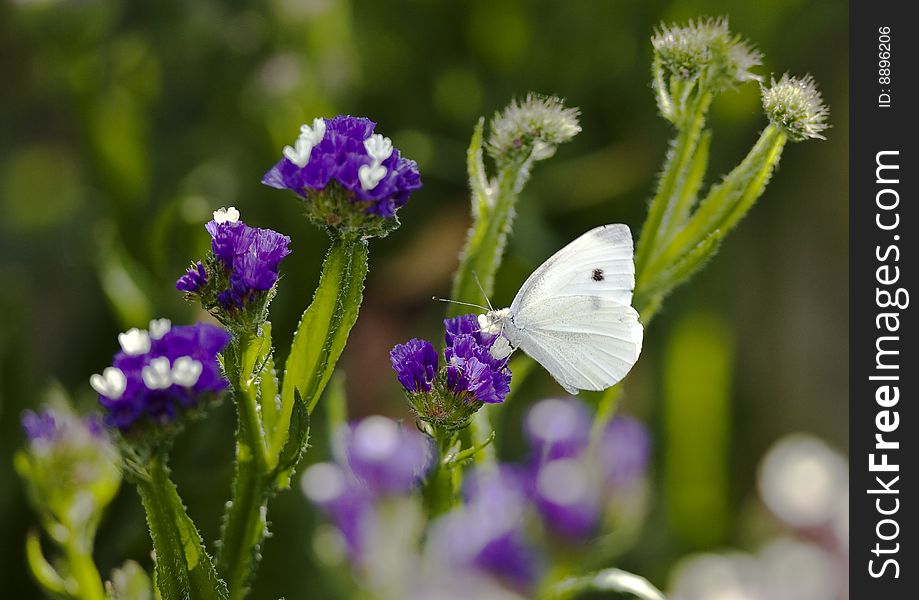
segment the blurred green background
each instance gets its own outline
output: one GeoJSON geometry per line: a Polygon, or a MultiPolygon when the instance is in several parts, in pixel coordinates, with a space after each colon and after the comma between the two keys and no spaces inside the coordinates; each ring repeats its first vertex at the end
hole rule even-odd
{"type": "MultiPolygon", "coordinates": [[[[23,538],[34,523],[11,465],[11,454],[22,442],[19,413],[38,404],[50,382],[60,381],[86,410],[95,403],[86,378],[109,363],[117,332],[162,315],[182,324],[201,317],[172,287],[190,259],[202,256],[209,239],[201,226],[219,206],[236,205],[250,224],[280,230],[294,239],[271,315],[281,356],[316,283],[327,237],[300,218],[294,195],[262,187],[259,179],[312,116],[369,115],[420,168],[425,186],[402,211],[400,231],[373,244],[365,303],[343,359],[352,413],[405,414],[398,385],[388,366],[388,349],[411,336],[437,338],[443,309],[430,295],[446,295],[469,218],[463,154],[475,121],[531,90],[561,96],[582,110],[583,133],[539,166],[520,203],[519,215],[493,302],[507,304],[526,275],[553,251],[591,226],[620,221],[638,230],[672,131],[656,112],[649,85],[650,35],[658,22],[721,14],[766,54],[760,73],[814,74],[832,111],[828,141],[791,145],[765,195],[702,275],[671,296],[647,333],[642,357],[629,379],[624,408],[650,423],[656,440],[654,505],[639,544],[620,564],[663,584],[674,560],[688,551],[746,543],[756,535],[755,465],[768,445],[785,431],[808,430],[846,448],[847,356],[847,5],[842,0],[682,1],[319,0],[118,2],[97,0],[6,0],[0,8],[0,251],[0,581],[19,598],[39,597],[24,568],[23,538]]],[[[316,517],[296,490],[272,502],[272,530],[252,598],[340,597],[335,578],[322,576],[310,543],[316,517]]],[[[206,540],[214,540],[231,473],[233,413],[228,403],[184,435],[172,461],[179,487],[206,540]]],[[[719,98],[714,107],[711,179],[738,163],[765,124],[755,84],[719,98]]],[[[125,485],[102,527],[96,552],[103,574],[129,556],[149,565],[149,545],[137,496],[125,485]]],[[[545,374],[531,376],[512,402],[491,412],[505,430],[499,448],[504,457],[519,454],[519,416],[531,401],[560,391],[545,374]]],[[[322,432],[315,431],[311,460],[326,452],[322,432]]]]}

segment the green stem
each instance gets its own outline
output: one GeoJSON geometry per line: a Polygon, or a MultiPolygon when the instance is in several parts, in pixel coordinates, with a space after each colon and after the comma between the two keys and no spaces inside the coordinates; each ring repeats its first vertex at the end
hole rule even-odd
{"type": "Polygon", "coordinates": [[[722,237],[727,234],[748,211],[764,190],[780,158],[787,136],[782,130],[770,124],[764,130],[754,146],[740,164],[736,167],[717,185],[713,187],[681,231],[673,238],[665,248],[661,248],[648,270],[650,276],[640,279],[639,283],[654,288],[660,283],[655,277],[682,256],[700,244],[714,231],[720,230],[722,237]]]}
{"type": "Polygon", "coordinates": [[[85,548],[86,544],[77,539],[71,539],[63,546],[70,578],[77,582],[78,591],[77,596],[82,600],[104,600],[104,588],[100,574],[91,555],[91,548],[85,548]]]}
{"type": "Polygon", "coordinates": [[[155,453],[145,466],[146,477],[137,477],[137,487],[144,507],[156,557],[155,561],[156,583],[162,600],[193,600],[228,599],[227,585],[218,577],[211,559],[206,552],[200,535],[194,523],[188,515],[175,487],[169,476],[165,453],[155,453]]]}
{"type": "Polygon", "coordinates": [[[434,437],[437,451],[435,466],[428,476],[423,491],[425,503],[428,510],[428,514],[432,517],[448,512],[455,504],[457,491],[454,479],[454,470],[444,462],[456,442],[457,434],[442,428],[434,428],[434,437]]]}
{"type": "Polygon", "coordinates": [[[622,393],[622,384],[621,382],[604,391],[604,392],[598,403],[590,434],[590,442],[593,448],[598,443],[607,425],[614,417],[618,408],[622,393]]]}
{"type": "Polygon", "coordinates": [[[679,126],[678,133],[671,146],[658,185],[657,191],[650,203],[648,216],[643,226],[636,251],[636,275],[642,276],[664,233],[672,227],[671,222],[681,195],[683,184],[693,164],[693,159],[703,131],[706,116],[713,97],[710,93],[701,93],[693,102],[683,122],[679,126]]]}
{"type": "MultiPolygon", "coordinates": [[[[467,167],[472,193],[472,205],[473,219],[454,279],[451,295],[453,300],[468,302],[481,302],[483,292],[489,297],[493,291],[494,277],[501,262],[508,235],[511,229],[515,213],[515,207],[519,194],[529,175],[532,159],[507,164],[500,169],[497,179],[489,184],[482,159],[482,138],[484,121],[480,120],[474,132],[467,154],[467,167]]],[[[456,304],[450,304],[447,310],[448,317],[452,317],[467,313],[469,308],[456,304]]]]}
{"type": "Polygon", "coordinates": [[[232,498],[225,513],[216,563],[218,571],[227,583],[230,599],[243,598],[260,556],[260,547],[267,530],[265,512],[269,496],[270,482],[267,471],[267,452],[265,437],[258,410],[258,382],[252,373],[260,353],[252,353],[253,339],[248,337],[236,337],[224,353],[224,365],[233,389],[233,397],[237,408],[236,457],[232,498]]]}

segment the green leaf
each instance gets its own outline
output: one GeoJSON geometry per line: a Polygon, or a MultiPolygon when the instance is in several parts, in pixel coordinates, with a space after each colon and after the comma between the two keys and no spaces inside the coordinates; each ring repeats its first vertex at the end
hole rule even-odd
{"type": "Polygon", "coordinates": [[[295,404],[295,391],[298,391],[307,408],[307,412],[311,413],[323,391],[345,346],[349,333],[357,318],[368,267],[368,247],[366,241],[351,238],[334,240],[324,262],[319,284],[311,304],[304,313],[295,334],[287,361],[281,391],[281,407],[277,429],[272,435],[271,446],[274,456],[278,457],[287,440],[288,428],[281,430],[282,425],[289,423],[295,404]]]}
{"type": "MultiPolygon", "coordinates": [[[[780,159],[788,135],[770,124],[763,132],[754,146],[740,164],[736,167],[718,184],[713,186],[683,228],[658,255],[654,264],[657,269],[663,269],[675,262],[677,258],[694,249],[715,230],[721,230],[721,236],[725,237],[748,211],[763,192],[780,159]]],[[[651,267],[652,274],[656,269],[651,267]]]]}
{"type": "Polygon", "coordinates": [[[666,600],[665,596],[645,578],[620,569],[610,568],[598,572],[594,574],[571,578],[561,582],[553,588],[546,594],[546,598],[554,600],[573,597],[581,592],[592,591],[605,591],[630,594],[634,597],[643,600],[666,600]]]}
{"type": "Polygon", "coordinates": [[[201,537],[194,523],[188,515],[175,487],[170,479],[164,456],[155,454],[146,465],[149,479],[138,479],[136,483],[143,503],[156,557],[155,563],[156,585],[163,600],[195,600],[228,599],[228,593],[226,583],[218,577],[211,558],[206,551],[201,537]]]}
{"type": "Polygon", "coordinates": [[[723,235],[721,230],[716,230],[711,233],[695,247],[691,249],[681,257],[672,266],[661,273],[658,278],[647,285],[642,285],[637,295],[636,305],[643,310],[650,295],[662,298],[668,294],[677,286],[687,280],[704,266],[718,251],[723,235]]]}
{"type": "Polygon", "coordinates": [[[289,487],[291,474],[308,447],[310,416],[307,406],[296,390],[295,392],[295,403],[286,442],[279,456],[279,461],[273,476],[278,488],[285,489],[289,487]]]}
{"type": "Polygon", "coordinates": [[[267,321],[263,326],[263,338],[267,340],[267,354],[262,357],[262,366],[260,371],[259,388],[259,402],[263,427],[269,437],[276,429],[280,414],[280,408],[279,385],[275,368],[271,338],[271,324],[267,321]]]}

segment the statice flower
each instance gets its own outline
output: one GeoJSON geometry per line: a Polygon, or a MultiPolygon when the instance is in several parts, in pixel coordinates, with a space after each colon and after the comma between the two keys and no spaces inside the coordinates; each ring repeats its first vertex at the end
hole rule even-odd
{"type": "Polygon", "coordinates": [[[588,461],[571,458],[567,458],[544,463],[538,470],[535,483],[535,502],[548,528],[555,533],[563,537],[576,539],[586,537],[595,531],[601,517],[602,501],[602,491],[588,461]]]}
{"type": "Polygon", "coordinates": [[[579,456],[588,444],[591,426],[591,417],[585,405],[576,399],[546,399],[535,404],[528,412],[524,423],[525,433],[538,461],[545,461],[579,456]]]}
{"type": "Polygon", "coordinates": [[[212,238],[211,251],[204,261],[195,262],[176,283],[176,288],[190,297],[198,298],[204,307],[222,322],[232,327],[255,328],[267,318],[267,306],[274,294],[279,275],[279,264],[289,253],[290,238],[272,230],[251,227],[242,222],[238,209],[232,207],[215,210],[213,219],[204,226],[212,238]]]}
{"type": "Polygon", "coordinates": [[[526,535],[526,515],[529,504],[523,475],[508,464],[494,469],[481,469],[471,472],[466,482],[465,503],[440,519],[432,528],[428,545],[435,557],[455,570],[478,570],[494,576],[512,588],[522,592],[531,591],[541,575],[542,561],[531,540],[526,535]]]}
{"type": "Polygon", "coordinates": [[[407,428],[392,420],[381,416],[370,416],[353,425],[346,433],[345,443],[347,460],[353,474],[370,490],[375,494],[396,493],[406,493],[418,485],[431,462],[431,449],[428,441],[416,428],[407,428]]]}
{"type": "Polygon", "coordinates": [[[166,318],[151,321],[149,330],[132,329],[119,335],[121,350],[115,355],[112,365],[90,378],[90,384],[99,395],[99,400],[106,412],[105,423],[127,434],[149,426],[155,429],[174,422],[180,414],[193,411],[217,399],[228,386],[217,357],[230,340],[230,334],[222,328],[209,324],[200,323],[189,326],[173,326],[166,318]]]}
{"type": "Polygon", "coordinates": [[[530,481],[529,492],[548,530],[556,535],[569,540],[587,539],[596,531],[606,512],[616,510],[616,499],[633,497],[634,485],[642,480],[646,471],[650,453],[650,438],[645,427],[638,421],[628,416],[618,416],[606,425],[592,445],[591,440],[591,420],[585,405],[575,398],[541,400],[531,408],[525,417],[524,428],[532,450],[532,458],[529,464],[530,481]]]}
{"type": "Polygon", "coordinates": [[[29,499],[46,524],[56,526],[48,531],[52,538],[60,541],[62,533],[55,529],[63,527],[71,535],[92,537],[103,509],[115,496],[121,481],[118,453],[101,424],[98,415],[79,417],[63,404],[45,407],[41,412],[25,411],[22,416],[22,425],[27,438],[27,445],[15,455],[14,466],[29,490],[29,499]]]}
{"type": "Polygon", "coordinates": [[[646,427],[638,420],[625,415],[621,415],[614,418],[604,429],[598,445],[598,451],[606,484],[614,489],[625,489],[641,479],[646,472],[651,454],[651,437],[646,427]]]}
{"type": "Polygon", "coordinates": [[[354,558],[360,557],[368,536],[377,522],[377,505],[388,499],[406,496],[419,486],[431,464],[432,456],[429,440],[414,428],[407,428],[388,418],[380,416],[370,416],[346,427],[337,435],[340,449],[335,462],[316,463],[308,468],[301,479],[301,487],[306,497],[322,509],[335,524],[345,542],[349,554],[354,558]]]}
{"type": "Polygon", "coordinates": [[[331,119],[316,118],[311,125],[303,125],[294,145],[283,148],[283,158],[264,175],[262,183],[271,187],[292,190],[305,201],[307,216],[318,225],[330,228],[346,235],[381,236],[397,226],[396,212],[421,185],[417,164],[403,157],[388,138],[373,132],[377,124],[364,117],[338,116],[331,119]]]}
{"type": "Polygon", "coordinates": [[[417,338],[395,346],[390,353],[391,364],[406,392],[410,404],[419,418],[433,425],[453,429],[463,428],[471,416],[485,404],[502,403],[510,390],[511,373],[507,366],[508,357],[495,358],[490,351],[498,338],[480,330],[476,316],[471,314],[444,320],[445,338],[444,363],[442,367],[431,343],[417,338]]]}

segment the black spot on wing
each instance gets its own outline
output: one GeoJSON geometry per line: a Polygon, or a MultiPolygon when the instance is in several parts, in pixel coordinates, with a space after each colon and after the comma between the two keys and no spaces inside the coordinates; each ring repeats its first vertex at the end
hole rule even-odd
{"type": "Polygon", "coordinates": [[[599,268],[596,268],[592,270],[591,278],[593,281],[600,282],[604,280],[604,274],[603,270],[599,268]]]}

